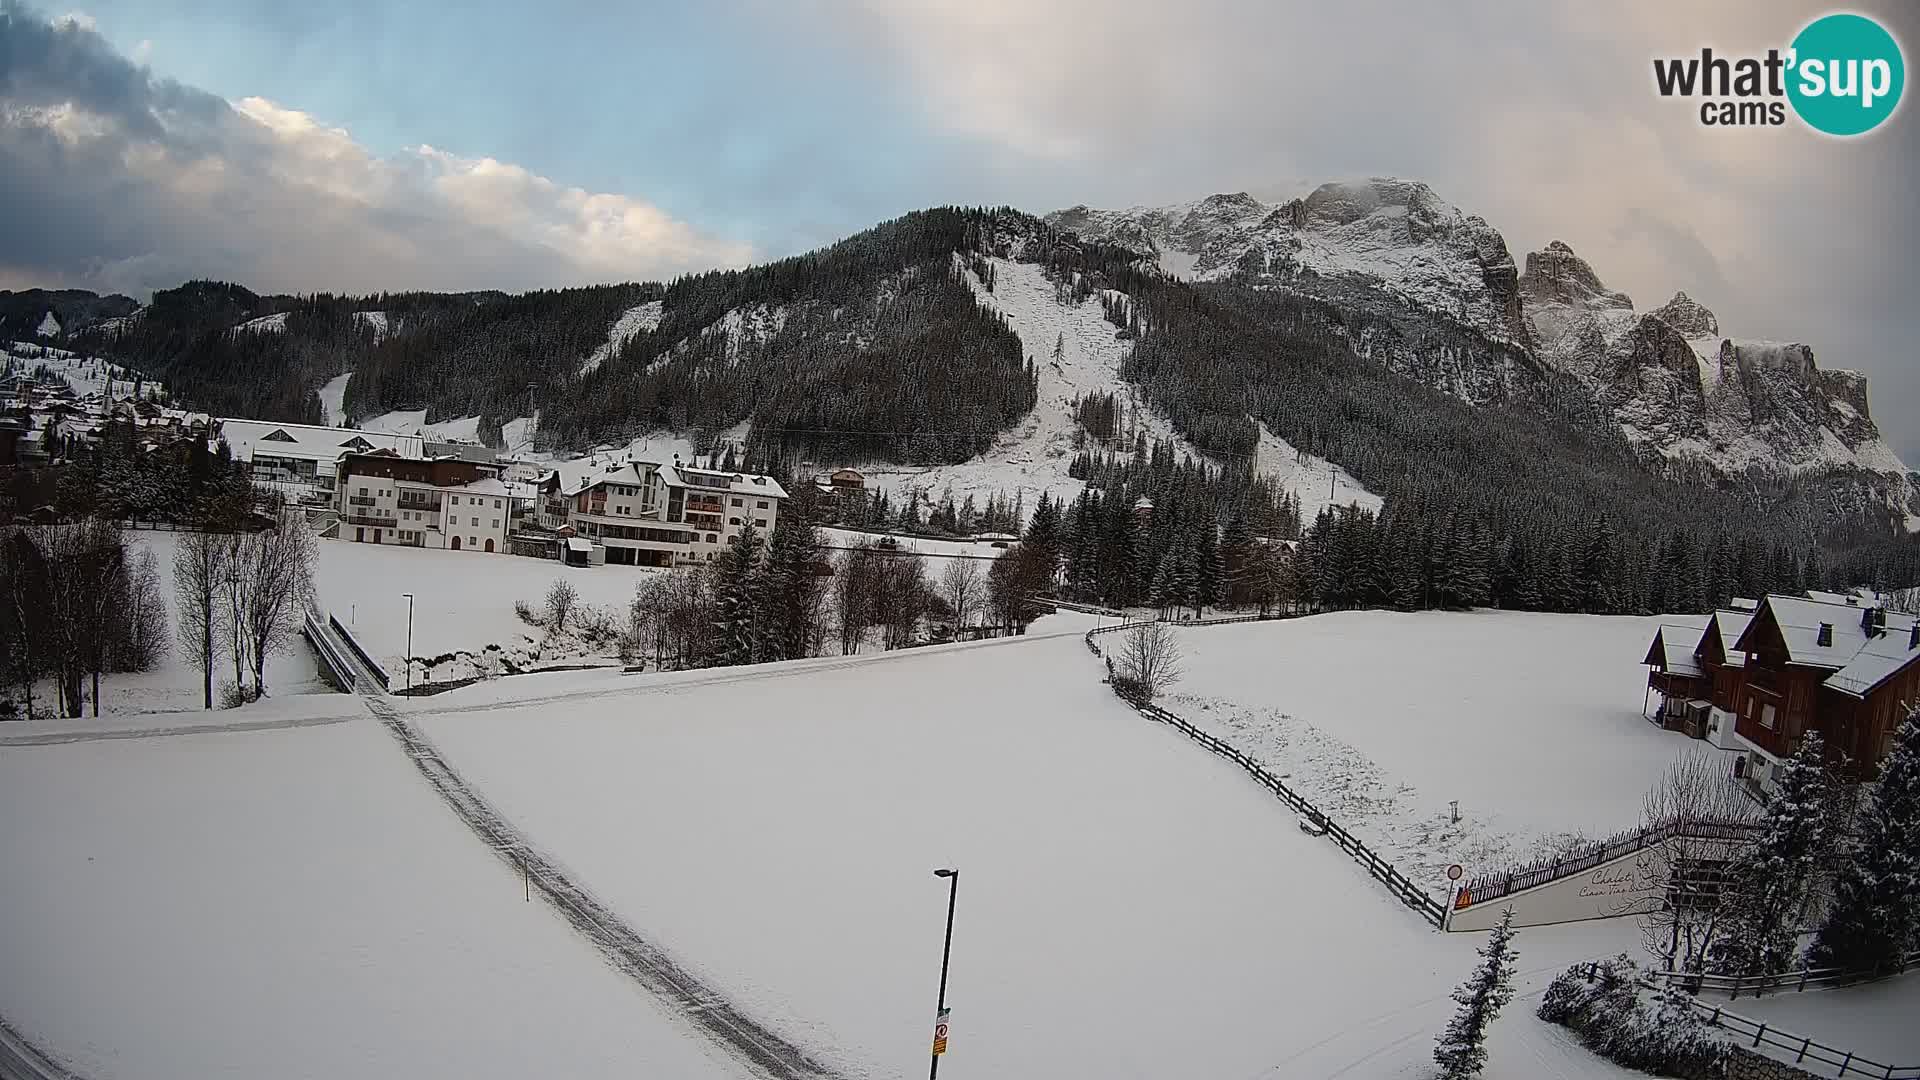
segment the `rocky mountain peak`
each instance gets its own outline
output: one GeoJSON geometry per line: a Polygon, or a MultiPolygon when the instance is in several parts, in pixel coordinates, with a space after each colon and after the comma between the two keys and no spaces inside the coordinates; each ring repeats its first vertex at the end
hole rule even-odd
{"type": "Polygon", "coordinates": [[[1631,310],[1633,301],[1623,293],[1608,290],[1591,266],[1563,241],[1553,240],[1543,250],[1528,254],[1520,281],[1521,294],[1530,303],[1560,303],[1631,310]]]}
{"type": "Polygon", "coordinates": [[[1691,338],[1720,334],[1720,328],[1717,320],[1712,312],[1682,291],[1677,293],[1667,304],[1651,312],[1651,316],[1665,323],[1685,337],[1691,338]]]}

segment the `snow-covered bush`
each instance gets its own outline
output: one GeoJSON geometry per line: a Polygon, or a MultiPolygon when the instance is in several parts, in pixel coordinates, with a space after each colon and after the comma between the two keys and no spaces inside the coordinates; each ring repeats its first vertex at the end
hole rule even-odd
{"type": "Polygon", "coordinates": [[[1639,982],[1639,971],[1633,960],[1623,953],[1609,960],[1570,967],[1551,983],[1536,1014],[1542,1019],[1572,1029],[1588,1049],[1623,1066],[1683,1080],[1714,1080],[1725,1075],[1730,1046],[1697,1012],[1689,995],[1673,986],[1651,991],[1639,982]]]}
{"type": "Polygon", "coordinates": [[[524,600],[515,600],[514,609],[517,617],[530,626],[538,627],[542,626],[542,619],[533,612],[529,603],[524,600]]]}

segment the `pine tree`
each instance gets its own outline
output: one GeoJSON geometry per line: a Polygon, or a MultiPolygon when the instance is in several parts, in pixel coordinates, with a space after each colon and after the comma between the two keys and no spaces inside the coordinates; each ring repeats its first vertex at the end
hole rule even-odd
{"type": "Polygon", "coordinates": [[[1510,946],[1515,934],[1512,924],[1513,911],[1509,907],[1492,931],[1486,944],[1477,953],[1482,959],[1475,973],[1451,995],[1460,1008],[1438,1041],[1433,1056],[1445,1080],[1461,1080],[1478,1075],[1486,1063],[1486,1030],[1515,993],[1510,981],[1518,953],[1510,946]]]}
{"type": "Polygon", "coordinates": [[[1808,732],[1794,756],[1782,763],[1760,839],[1737,855],[1729,869],[1720,902],[1727,931],[1708,949],[1707,964],[1709,971],[1728,975],[1775,974],[1788,970],[1796,959],[1798,930],[1809,913],[1817,864],[1828,845],[1833,786],[1823,758],[1824,746],[1819,734],[1808,732]]]}
{"type": "Polygon", "coordinates": [[[760,658],[760,624],[757,598],[761,544],[759,533],[749,520],[713,564],[713,593],[715,601],[715,641],[713,647],[713,663],[722,666],[752,663],[760,658]]]}
{"type": "Polygon", "coordinates": [[[1915,708],[1895,732],[1891,751],[1884,761],[1878,781],[1853,830],[1852,841],[1835,884],[1833,901],[1808,953],[1811,966],[1839,966],[1866,973],[1890,970],[1920,942],[1920,708],[1915,708]]]}

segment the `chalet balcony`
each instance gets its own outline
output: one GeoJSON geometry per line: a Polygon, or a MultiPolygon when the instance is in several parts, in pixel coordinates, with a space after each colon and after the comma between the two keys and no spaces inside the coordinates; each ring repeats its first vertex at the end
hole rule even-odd
{"type": "Polygon", "coordinates": [[[376,506],[377,502],[375,498],[370,496],[362,496],[356,495],[349,497],[349,503],[354,506],[371,507],[376,506]]]}
{"type": "Polygon", "coordinates": [[[1745,679],[1748,687],[1763,691],[1777,698],[1781,692],[1781,676],[1777,671],[1756,665],[1750,665],[1745,668],[1745,679]]]}
{"type": "Polygon", "coordinates": [[[350,524],[371,526],[385,528],[397,528],[396,519],[390,516],[379,516],[368,514],[349,513],[345,518],[350,524]]]}
{"type": "Polygon", "coordinates": [[[413,511],[420,511],[439,512],[443,505],[437,500],[432,500],[402,496],[397,502],[397,506],[401,509],[413,511]]]}

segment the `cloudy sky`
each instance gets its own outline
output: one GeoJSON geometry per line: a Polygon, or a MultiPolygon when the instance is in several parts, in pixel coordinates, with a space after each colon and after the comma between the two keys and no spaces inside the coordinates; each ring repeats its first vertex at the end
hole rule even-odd
{"type": "MultiPolygon", "coordinates": [[[[1784,3],[1482,4],[1051,0],[718,0],[702,4],[329,1],[73,0],[77,7],[28,7],[0,0],[0,288],[58,284],[141,293],[193,276],[221,276],[263,290],[526,287],[644,278],[802,251],[910,209],[944,203],[1012,204],[1027,209],[1169,203],[1224,190],[1290,198],[1327,179],[1386,174],[1416,177],[1501,229],[1518,259],[1558,237],[1646,310],[1683,289],[1715,310],[1728,334],[1807,341],[1823,366],[1860,368],[1872,376],[1874,413],[1908,462],[1920,462],[1920,310],[1913,278],[1920,241],[1920,122],[1910,104],[1872,136],[1840,142],[1799,127],[1705,130],[1690,106],[1653,95],[1652,57],[1782,47],[1822,6],[1784,3]]],[[[1913,58],[1920,4],[1851,4],[1893,27],[1913,58]]]]}

